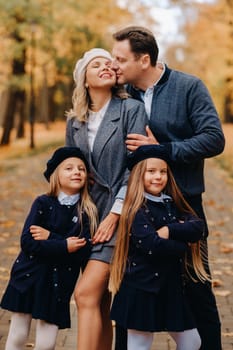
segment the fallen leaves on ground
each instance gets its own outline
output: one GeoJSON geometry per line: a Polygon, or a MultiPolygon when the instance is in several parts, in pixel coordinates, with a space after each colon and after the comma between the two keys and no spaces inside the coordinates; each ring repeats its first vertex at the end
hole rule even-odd
{"type": "Polygon", "coordinates": [[[225,254],[233,252],[233,243],[223,243],[225,244],[221,244],[220,247],[220,251],[221,253],[225,253],[225,254]]]}
{"type": "Polygon", "coordinates": [[[217,296],[220,296],[225,297],[230,295],[231,293],[231,291],[227,290],[221,290],[223,291],[217,290],[213,293],[217,296]]]}
{"type": "Polygon", "coordinates": [[[222,281],[219,279],[214,279],[213,278],[212,283],[213,288],[220,287],[224,286],[223,285],[223,281],[222,281]]]}

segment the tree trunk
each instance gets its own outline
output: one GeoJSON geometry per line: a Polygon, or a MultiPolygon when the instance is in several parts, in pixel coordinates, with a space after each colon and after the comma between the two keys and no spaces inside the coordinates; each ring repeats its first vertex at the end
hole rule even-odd
{"type": "Polygon", "coordinates": [[[19,138],[24,138],[25,136],[25,112],[26,96],[25,91],[19,91],[18,94],[18,98],[17,109],[19,113],[19,121],[17,129],[17,133],[16,137],[19,138]]]}
{"type": "Polygon", "coordinates": [[[9,92],[8,106],[6,111],[3,126],[3,132],[0,145],[8,145],[10,142],[10,135],[12,130],[14,126],[15,106],[16,106],[17,96],[17,92],[15,92],[12,88],[9,92]]]}
{"type": "MultiPolygon", "coordinates": [[[[3,133],[0,145],[6,145],[10,143],[10,135],[12,130],[14,126],[14,122],[16,109],[18,103],[19,109],[20,130],[17,135],[21,135],[24,128],[25,112],[25,90],[21,87],[16,85],[10,87],[8,104],[6,110],[3,123],[3,133]]],[[[11,34],[17,44],[22,46],[22,50],[20,55],[13,59],[12,66],[12,76],[20,80],[25,74],[26,53],[26,49],[23,45],[24,41],[20,34],[16,30],[11,34]]],[[[15,18],[18,23],[22,22],[22,20],[17,18],[17,15],[15,18]]]]}
{"type": "Polygon", "coordinates": [[[233,123],[233,110],[232,106],[233,106],[232,92],[230,90],[226,96],[225,95],[224,108],[224,122],[227,123],[233,123]]]}

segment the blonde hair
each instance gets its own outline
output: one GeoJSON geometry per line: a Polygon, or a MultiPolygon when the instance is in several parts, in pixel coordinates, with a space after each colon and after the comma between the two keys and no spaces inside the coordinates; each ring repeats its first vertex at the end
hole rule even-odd
{"type": "MultiPolygon", "coordinates": [[[[114,294],[118,291],[125,272],[129,247],[129,240],[131,227],[136,213],[142,205],[146,203],[146,200],[144,194],[144,177],[147,163],[145,159],[134,166],[129,177],[127,191],[119,223],[113,257],[110,266],[110,275],[109,288],[114,294]]],[[[185,256],[185,267],[188,274],[193,280],[195,280],[190,271],[193,268],[198,279],[203,282],[210,279],[210,277],[205,270],[202,259],[206,259],[205,255],[200,242],[190,244],[191,250],[191,257],[185,256]]],[[[178,188],[169,166],[167,168],[168,179],[165,192],[173,198],[175,204],[180,211],[184,213],[190,213],[196,215],[192,209],[186,201],[178,188]]]]}
{"type": "MultiPolygon", "coordinates": [[[[92,107],[91,106],[92,102],[88,93],[88,90],[86,86],[85,88],[85,84],[80,84],[80,82],[78,81],[75,88],[73,92],[72,98],[73,108],[69,111],[65,113],[68,118],[71,118],[76,117],[78,121],[83,122],[87,122],[88,120],[88,109],[92,107]]],[[[116,86],[111,89],[112,91],[112,96],[114,97],[118,97],[122,99],[125,99],[129,97],[129,95],[126,91],[123,86],[116,86]]]]}
{"type": "MultiPolygon", "coordinates": [[[[84,185],[80,190],[80,200],[77,207],[77,212],[82,228],[82,214],[84,211],[87,215],[89,220],[90,228],[90,233],[92,237],[93,237],[98,225],[98,219],[97,209],[91,198],[89,194],[88,187],[88,174],[84,185]]],[[[58,197],[58,195],[61,190],[61,186],[59,180],[58,171],[59,165],[50,176],[49,189],[48,194],[49,196],[58,197]]]]}

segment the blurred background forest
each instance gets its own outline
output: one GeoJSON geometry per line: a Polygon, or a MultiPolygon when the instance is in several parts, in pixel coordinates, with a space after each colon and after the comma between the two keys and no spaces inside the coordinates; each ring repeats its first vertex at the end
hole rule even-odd
{"type": "Polygon", "coordinates": [[[25,128],[29,126],[29,147],[34,149],[34,126],[39,124],[46,128],[52,128],[54,122],[65,120],[64,113],[71,108],[71,99],[73,87],[72,71],[77,60],[87,49],[94,47],[102,47],[111,51],[112,41],[112,33],[124,26],[133,24],[146,26],[154,32],[161,50],[160,58],[173,68],[185,71],[199,76],[206,84],[213,98],[223,123],[233,123],[233,0],[192,1],[186,0],[103,0],[0,0],[0,106],[0,146],[8,145],[16,139],[25,138],[25,128]],[[175,20],[171,20],[165,14],[173,11],[175,20]]]}

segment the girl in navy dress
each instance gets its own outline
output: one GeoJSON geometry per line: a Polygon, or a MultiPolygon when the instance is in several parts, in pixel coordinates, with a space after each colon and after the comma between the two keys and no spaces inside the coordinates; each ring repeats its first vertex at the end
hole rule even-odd
{"type": "Polygon", "coordinates": [[[61,147],[55,151],[52,157],[47,163],[47,167],[44,175],[49,182],[50,188],[48,193],[38,196],[33,203],[29,214],[24,225],[21,237],[21,251],[13,265],[9,282],[1,302],[2,308],[12,311],[11,322],[5,350],[23,350],[28,337],[32,318],[36,320],[36,329],[35,350],[50,350],[55,349],[56,338],[59,329],[70,327],[70,299],[80,272],[80,267],[84,268],[91,251],[91,237],[97,226],[97,210],[90,198],[87,188],[87,180],[88,164],[82,152],[76,147],[61,147]]]}
{"type": "Polygon", "coordinates": [[[120,220],[115,250],[111,266],[110,282],[109,286],[111,291],[115,294],[111,311],[111,317],[119,325],[128,330],[128,350],[150,350],[153,340],[153,332],[168,331],[177,344],[177,350],[198,350],[201,345],[201,340],[196,327],[185,292],[185,278],[193,278],[189,273],[190,265],[194,268],[196,275],[196,280],[200,279],[203,283],[210,278],[206,273],[202,264],[200,253],[201,249],[199,241],[203,233],[204,225],[185,201],[178,188],[169,167],[169,155],[164,145],[148,145],[140,147],[128,157],[128,168],[132,171],[129,178],[127,192],[120,220]]]}

